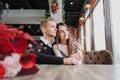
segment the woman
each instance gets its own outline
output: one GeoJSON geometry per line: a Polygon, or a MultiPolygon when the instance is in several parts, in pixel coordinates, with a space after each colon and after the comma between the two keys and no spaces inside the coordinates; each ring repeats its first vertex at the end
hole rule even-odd
{"type": "Polygon", "coordinates": [[[77,62],[77,64],[82,64],[83,60],[83,56],[81,46],[80,44],[72,41],[70,35],[69,30],[66,24],[62,23],[59,23],[57,26],[57,30],[56,43],[53,47],[54,52],[56,56],[63,57],[74,57],[74,60],[78,61],[77,62]]]}

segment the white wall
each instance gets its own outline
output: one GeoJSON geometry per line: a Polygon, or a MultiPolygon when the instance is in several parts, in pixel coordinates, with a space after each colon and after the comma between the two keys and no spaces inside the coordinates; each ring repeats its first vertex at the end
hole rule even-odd
{"type": "Polygon", "coordinates": [[[5,23],[12,24],[40,24],[40,21],[45,18],[45,12],[46,14],[45,10],[8,10],[10,11],[4,10],[3,13],[2,18],[5,23]]]}
{"type": "Polygon", "coordinates": [[[103,5],[103,0],[100,0],[95,8],[93,12],[93,16],[94,28],[94,38],[95,44],[94,42],[95,46],[95,50],[99,50],[106,49],[105,35],[105,30],[104,26],[105,28],[104,18],[103,5]]]}
{"type": "Polygon", "coordinates": [[[84,33],[84,29],[83,25],[81,25],[81,29],[80,34],[79,32],[81,39],[80,37],[81,41],[80,42],[83,47],[84,47],[84,38],[85,40],[84,33]]]}
{"type": "Polygon", "coordinates": [[[116,1],[112,0],[109,0],[111,1],[110,6],[111,14],[111,18],[112,30],[111,28],[112,32],[113,46],[113,53],[115,57],[115,62],[120,64],[120,13],[119,9],[120,5],[119,0],[114,0],[116,1]]]}
{"type": "Polygon", "coordinates": [[[90,22],[90,18],[87,18],[85,26],[86,28],[86,49],[87,51],[91,51],[91,31],[90,27],[91,29],[90,22]]]}

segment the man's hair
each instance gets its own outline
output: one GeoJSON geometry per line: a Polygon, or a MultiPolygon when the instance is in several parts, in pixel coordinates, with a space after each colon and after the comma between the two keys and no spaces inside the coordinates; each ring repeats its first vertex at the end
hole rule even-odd
{"type": "Polygon", "coordinates": [[[48,17],[50,18],[46,18],[46,19],[41,21],[40,26],[41,27],[47,26],[46,25],[48,21],[55,21],[54,18],[48,17]]]}
{"type": "Polygon", "coordinates": [[[48,17],[50,18],[47,18],[41,21],[40,24],[40,29],[42,33],[43,36],[43,32],[42,29],[44,26],[45,28],[49,20],[50,21],[55,21],[54,18],[48,17]]]}
{"type": "Polygon", "coordinates": [[[40,30],[42,33],[43,36],[43,32],[42,28],[47,26],[48,21],[55,21],[54,18],[48,17],[50,18],[47,18],[41,21],[40,24],[40,30]]]}

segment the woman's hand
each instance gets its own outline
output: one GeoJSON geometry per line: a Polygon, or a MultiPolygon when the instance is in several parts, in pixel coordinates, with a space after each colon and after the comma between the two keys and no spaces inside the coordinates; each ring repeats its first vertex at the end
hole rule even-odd
{"type": "Polygon", "coordinates": [[[77,59],[78,64],[80,61],[81,65],[84,59],[84,55],[83,57],[82,53],[77,53],[79,52],[76,53],[71,55],[71,57],[73,57],[76,61],[77,59]]]}
{"type": "Polygon", "coordinates": [[[70,57],[68,58],[64,58],[64,64],[67,65],[74,65],[78,64],[78,62],[74,57],[70,57]]]}

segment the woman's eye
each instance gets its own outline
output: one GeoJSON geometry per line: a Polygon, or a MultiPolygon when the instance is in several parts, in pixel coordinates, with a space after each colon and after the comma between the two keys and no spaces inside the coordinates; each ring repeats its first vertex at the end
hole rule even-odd
{"type": "Polygon", "coordinates": [[[68,28],[66,28],[65,31],[68,31],[68,28]]]}
{"type": "Polygon", "coordinates": [[[60,33],[64,32],[62,31],[58,32],[60,33]]]}

